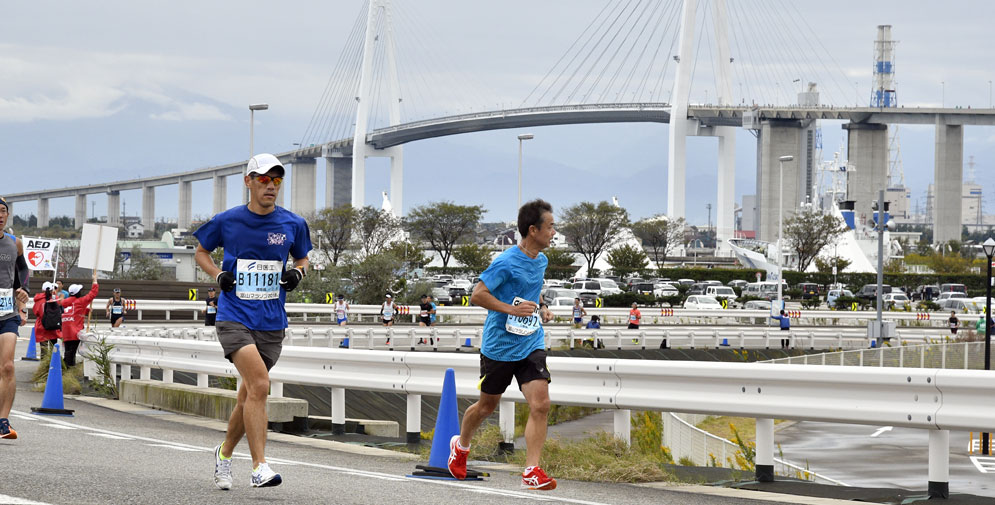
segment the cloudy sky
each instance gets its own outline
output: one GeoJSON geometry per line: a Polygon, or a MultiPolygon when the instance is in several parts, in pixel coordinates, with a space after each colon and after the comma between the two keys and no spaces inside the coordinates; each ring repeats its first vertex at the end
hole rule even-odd
{"type": "MultiPolygon", "coordinates": [[[[248,152],[248,103],[265,102],[272,108],[256,115],[255,151],[284,152],[323,133],[313,123],[324,119],[337,132],[325,87],[349,82],[335,71],[349,66],[350,40],[363,6],[361,1],[215,2],[55,2],[43,0],[8,4],[0,21],[0,150],[5,157],[3,194],[170,173],[244,160],[248,152]]],[[[669,1],[574,0],[475,2],[393,0],[403,121],[522,105],[544,93],[548,103],[557,90],[579,90],[573,101],[591,102],[636,99],[669,99],[673,69],[662,71],[677,49],[671,47],[669,1]],[[605,43],[616,36],[621,50],[577,49],[582,32],[601,28],[605,43]],[[605,77],[600,81],[567,81],[572,71],[605,77]],[[584,56],[606,63],[581,67],[584,56]]],[[[866,105],[871,89],[872,44],[878,24],[892,24],[897,46],[897,89],[901,105],[988,107],[995,67],[990,26],[995,7],[988,1],[947,1],[939,9],[934,2],[845,0],[797,3],[786,0],[737,0],[730,13],[730,45],[735,62],[733,99],[767,103],[788,100],[805,81],[818,80],[824,103],[866,105]]],[[[605,124],[534,128],[535,139],[526,144],[524,198],[543,196],[559,207],[585,200],[608,200],[615,194],[637,219],[666,210],[666,124],[605,124]]],[[[405,209],[440,199],[486,206],[488,220],[510,219],[515,210],[518,129],[432,139],[405,145],[405,209]]],[[[690,138],[687,211],[690,222],[705,223],[707,203],[715,204],[714,138],[690,138]]],[[[933,172],[933,128],[902,126],[900,138],[906,182],[921,203],[933,172]]],[[[700,65],[695,68],[691,102],[715,101],[711,59],[713,29],[704,0],[697,31],[706,35],[697,46],[700,65]]],[[[995,195],[990,175],[995,158],[995,127],[968,127],[965,132],[965,161],[972,154],[987,195],[995,195]]],[[[753,136],[741,130],[737,145],[736,197],[754,192],[756,150],[753,136]]],[[[377,204],[390,183],[386,162],[374,158],[367,173],[367,202],[377,204]]],[[[176,217],[176,188],[159,188],[156,201],[157,217],[176,217]]],[[[208,216],[212,191],[207,181],[194,184],[194,215],[208,216]]],[[[843,140],[839,122],[822,125],[827,159],[843,140]]],[[[128,216],[142,208],[139,191],[122,193],[128,216]]],[[[51,215],[73,214],[71,199],[52,201],[51,215]]],[[[94,196],[96,216],[106,214],[106,197],[94,196]]],[[[229,204],[236,205],[238,181],[230,178],[229,204]]],[[[34,203],[19,203],[14,213],[33,214],[34,203]]],[[[986,210],[995,213],[995,198],[987,197],[986,210]]],[[[337,123],[348,131],[354,118],[337,123]]],[[[374,124],[387,121],[381,110],[374,124]]]]}

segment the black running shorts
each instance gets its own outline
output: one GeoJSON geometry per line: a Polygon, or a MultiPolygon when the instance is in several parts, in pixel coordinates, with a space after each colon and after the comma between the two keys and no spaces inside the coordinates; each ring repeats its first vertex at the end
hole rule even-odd
{"type": "Polygon", "coordinates": [[[503,394],[510,383],[513,376],[518,381],[520,391],[525,383],[535,380],[545,380],[548,384],[552,380],[546,364],[546,352],[540,349],[532,352],[524,359],[517,361],[499,361],[488,358],[481,353],[480,358],[480,379],[479,389],[484,393],[495,395],[503,394]]]}
{"type": "Polygon", "coordinates": [[[243,347],[250,345],[255,345],[267,369],[270,370],[276,363],[281,353],[285,330],[265,331],[252,330],[240,323],[232,321],[217,321],[216,328],[218,339],[222,346],[227,360],[232,361],[232,354],[243,347]]]}

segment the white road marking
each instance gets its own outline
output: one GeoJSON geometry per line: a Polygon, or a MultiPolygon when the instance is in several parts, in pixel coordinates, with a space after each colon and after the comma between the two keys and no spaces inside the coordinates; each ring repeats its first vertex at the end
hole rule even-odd
{"type": "MultiPolygon", "coordinates": [[[[388,481],[453,487],[472,492],[546,502],[568,503],[582,505],[609,505],[605,503],[546,495],[538,495],[542,491],[528,492],[486,487],[478,483],[473,484],[456,481],[450,481],[412,478],[391,474],[291,460],[267,458],[271,462],[278,462],[328,470],[343,474],[365,477],[388,481]]],[[[118,432],[114,431],[91,427],[75,425],[69,422],[53,419],[52,422],[63,425],[70,429],[77,429],[134,439],[139,441],[150,442],[149,446],[159,446],[180,450],[208,452],[213,452],[213,448],[202,447],[118,432]]],[[[249,456],[244,453],[234,453],[238,456],[249,456]]]]}
{"type": "Polygon", "coordinates": [[[11,414],[11,417],[29,421],[36,421],[39,419],[36,417],[25,415],[11,414]]]}
{"type": "Polygon", "coordinates": [[[44,426],[51,427],[59,429],[68,430],[73,430],[78,429],[77,427],[69,425],[64,425],[52,423],[44,423],[39,426],[44,426]]]}
{"type": "Polygon", "coordinates": [[[15,497],[6,495],[0,494],[0,503],[14,505],[51,505],[49,504],[15,497]]]}
{"type": "Polygon", "coordinates": [[[151,447],[160,447],[167,448],[175,450],[193,452],[202,452],[202,449],[197,448],[185,447],[169,444],[144,444],[151,447]]]}
{"type": "Polygon", "coordinates": [[[972,462],[978,470],[979,472],[987,474],[990,473],[995,473],[995,457],[985,456],[971,456],[970,458],[972,462]]]}
{"type": "Polygon", "coordinates": [[[893,426],[886,426],[881,428],[880,428],[869,437],[873,437],[871,438],[877,437],[883,433],[886,432],[893,430],[893,426]]]}
{"type": "Polygon", "coordinates": [[[111,439],[124,440],[132,440],[132,438],[120,436],[101,433],[87,433],[87,435],[94,436],[111,439]]]}

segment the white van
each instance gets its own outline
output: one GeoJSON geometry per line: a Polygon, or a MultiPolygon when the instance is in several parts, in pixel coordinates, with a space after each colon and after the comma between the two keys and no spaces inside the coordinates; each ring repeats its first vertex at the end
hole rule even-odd
{"type": "Polygon", "coordinates": [[[706,287],[704,295],[716,298],[724,298],[730,301],[736,300],[737,296],[734,290],[730,287],[718,285],[715,285],[706,287]]]}
{"type": "Polygon", "coordinates": [[[743,288],[742,293],[744,297],[748,296],[772,300],[777,298],[777,282],[754,282],[748,284],[743,288]]]}

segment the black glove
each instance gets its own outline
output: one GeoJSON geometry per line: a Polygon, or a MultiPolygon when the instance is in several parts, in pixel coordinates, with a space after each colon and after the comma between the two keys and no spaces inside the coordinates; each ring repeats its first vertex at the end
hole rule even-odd
{"type": "Polygon", "coordinates": [[[280,281],[280,285],[288,292],[293,291],[298,285],[303,278],[304,274],[301,269],[293,268],[284,272],[280,281]]]}
{"type": "Polygon", "coordinates": [[[228,271],[222,271],[217,275],[216,280],[222,291],[227,292],[232,291],[235,287],[236,280],[234,274],[228,271]]]}

